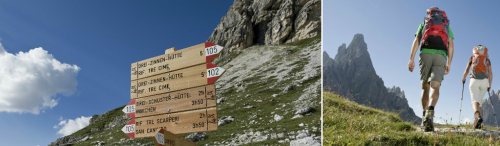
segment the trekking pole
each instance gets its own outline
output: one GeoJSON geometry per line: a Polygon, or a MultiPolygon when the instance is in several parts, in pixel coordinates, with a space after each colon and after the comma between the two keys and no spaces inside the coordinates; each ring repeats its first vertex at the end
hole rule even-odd
{"type": "Polygon", "coordinates": [[[461,111],[463,99],[464,86],[465,82],[463,82],[463,87],[462,91],[461,104],[460,108],[459,121],[459,125],[456,127],[459,128],[461,123],[460,122],[461,111]]]}
{"type": "Polygon", "coordinates": [[[498,122],[494,108],[492,103],[491,96],[489,92],[488,90],[488,92],[490,103],[492,107],[495,119],[497,124],[497,129],[498,127],[498,122]]]}

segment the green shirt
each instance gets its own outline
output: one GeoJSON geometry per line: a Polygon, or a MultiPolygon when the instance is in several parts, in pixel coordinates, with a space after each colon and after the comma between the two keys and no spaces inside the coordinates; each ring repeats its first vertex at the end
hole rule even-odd
{"type": "MultiPolygon", "coordinates": [[[[445,51],[436,49],[428,48],[422,48],[421,52],[419,53],[422,54],[435,54],[439,53],[443,55],[446,59],[447,56],[445,51]]],[[[417,31],[416,35],[421,34],[422,34],[422,30],[425,24],[423,23],[422,22],[419,26],[418,30],[417,31]]],[[[448,27],[449,35],[448,33],[449,38],[455,39],[454,38],[454,37],[450,27],[448,27]]]]}

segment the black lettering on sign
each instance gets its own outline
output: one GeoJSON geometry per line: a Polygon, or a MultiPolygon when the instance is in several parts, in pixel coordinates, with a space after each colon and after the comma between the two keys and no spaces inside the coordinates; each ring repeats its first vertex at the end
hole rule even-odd
{"type": "Polygon", "coordinates": [[[211,77],[215,76],[219,76],[219,68],[211,68],[213,69],[209,69],[208,72],[208,76],[213,76],[211,77]]]}
{"type": "Polygon", "coordinates": [[[205,72],[201,72],[201,77],[204,77],[205,75],[204,76],[205,72]]]}
{"type": "Polygon", "coordinates": [[[136,113],[142,113],[155,112],[156,111],[156,107],[149,107],[151,108],[146,108],[137,110],[136,113]]]}
{"type": "Polygon", "coordinates": [[[211,96],[206,99],[208,100],[216,100],[215,96],[213,95],[211,95],[211,96]]]}
{"type": "Polygon", "coordinates": [[[149,70],[149,73],[154,72],[156,71],[156,67],[151,68],[147,69],[149,70]]]}
{"type": "Polygon", "coordinates": [[[172,122],[178,122],[179,120],[179,116],[175,116],[177,117],[170,117],[157,119],[157,124],[165,123],[172,122]]]}
{"type": "Polygon", "coordinates": [[[169,84],[165,84],[163,85],[159,85],[159,90],[168,89],[169,88],[169,84]]]}
{"type": "Polygon", "coordinates": [[[197,91],[199,92],[199,96],[206,94],[205,93],[203,90],[201,91],[197,91]]]}
{"type": "Polygon", "coordinates": [[[201,128],[205,126],[205,122],[201,122],[197,123],[193,123],[193,128],[201,128]]]}
{"type": "Polygon", "coordinates": [[[213,95],[213,91],[209,91],[208,90],[207,95],[213,95]]]}
{"type": "Polygon", "coordinates": [[[205,113],[200,113],[200,118],[205,118],[205,113]]]}
{"type": "Polygon", "coordinates": [[[203,104],[203,99],[198,99],[200,100],[196,100],[192,101],[192,105],[198,105],[203,104]]]}
{"type": "Polygon", "coordinates": [[[149,93],[150,92],[156,91],[156,87],[152,86],[154,87],[150,87],[149,89],[149,93]]]}
{"type": "Polygon", "coordinates": [[[136,123],[135,122],[136,126],[141,126],[142,125],[142,121],[137,122],[136,123]]]}
{"type": "Polygon", "coordinates": [[[144,129],[140,129],[136,130],[136,133],[134,134],[143,134],[144,133],[144,129]]]}
{"type": "Polygon", "coordinates": [[[170,64],[164,64],[166,65],[162,65],[158,66],[158,70],[162,70],[165,69],[169,70],[169,69],[168,65],[170,64]]]}
{"type": "Polygon", "coordinates": [[[153,84],[162,82],[166,81],[166,78],[164,77],[160,77],[158,78],[152,79],[150,80],[150,84],[153,84]]]}
{"type": "MultiPolygon", "coordinates": [[[[137,71],[137,74],[141,75],[144,74],[144,70],[140,70],[142,71],[137,71]]],[[[135,74],[134,73],[134,75],[135,75],[135,74]]]]}
{"type": "Polygon", "coordinates": [[[141,106],[146,105],[146,101],[136,101],[136,106],[141,106]]]}
{"type": "Polygon", "coordinates": [[[217,121],[218,120],[214,118],[210,120],[209,121],[208,123],[218,124],[217,121]]]}
{"type": "Polygon", "coordinates": [[[134,85],[130,87],[132,88],[130,89],[135,89],[136,87],[136,85],[134,85]]]}
{"type": "Polygon", "coordinates": [[[151,60],[149,65],[152,65],[166,61],[165,60],[165,58],[158,58],[160,59],[152,60],[151,60]]]}
{"type": "Polygon", "coordinates": [[[213,46],[209,48],[206,48],[207,54],[207,56],[214,54],[216,54],[218,50],[216,46],[213,46]]]}
{"type": "Polygon", "coordinates": [[[138,63],[138,68],[142,68],[147,66],[147,62],[143,62],[145,63],[138,63]]]}
{"type": "Polygon", "coordinates": [[[176,74],[169,74],[168,76],[170,81],[171,80],[179,78],[183,78],[183,73],[178,73],[176,74]]]}
{"type": "Polygon", "coordinates": [[[154,124],[154,120],[146,120],[148,126],[149,125],[153,125],[154,124]]]}
{"type": "Polygon", "coordinates": [[[142,81],[144,82],[138,82],[138,87],[145,86],[148,84],[147,81],[142,81]]]}
{"type": "Polygon", "coordinates": [[[208,118],[215,118],[215,114],[210,114],[209,113],[208,118]]]}
{"type": "Polygon", "coordinates": [[[168,54],[167,57],[168,60],[171,60],[182,57],[182,52],[180,53],[172,54],[168,54]]]}
{"type": "Polygon", "coordinates": [[[137,90],[137,94],[143,94],[144,93],[144,89],[140,89],[142,90],[137,90]]]}

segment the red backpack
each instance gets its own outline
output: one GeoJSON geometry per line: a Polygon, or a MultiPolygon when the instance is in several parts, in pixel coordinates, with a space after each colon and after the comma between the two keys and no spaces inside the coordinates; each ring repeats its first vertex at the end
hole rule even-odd
{"type": "Polygon", "coordinates": [[[437,9],[429,9],[428,11],[428,15],[429,16],[425,17],[424,24],[425,24],[423,29],[422,30],[422,35],[423,33],[421,48],[426,48],[437,49],[442,50],[448,53],[448,34],[449,20],[448,20],[445,12],[437,9]]]}
{"type": "Polygon", "coordinates": [[[489,62],[486,61],[490,60],[488,58],[487,49],[485,46],[479,45],[480,46],[475,46],[473,49],[473,53],[471,67],[471,74],[470,76],[471,78],[480,79],[488,78],[489,73],[488,70],[489,62]]]}

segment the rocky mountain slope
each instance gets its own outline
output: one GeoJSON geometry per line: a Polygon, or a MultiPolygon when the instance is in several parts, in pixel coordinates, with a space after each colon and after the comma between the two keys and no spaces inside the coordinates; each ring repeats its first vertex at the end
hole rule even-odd
{"type": "Polygon", "coordinates": [[[335,59],[332,59],[325,51],[323,54],[323,69],[324,75],[323,85],[325,91],[331,91],[358,103],[364,105],[379,109],[398,112],[402,119],[420,124],[421,119],[415,115],[413,109],[409,107],[407,99],[405,98],[404,91],[397,87],[388,88],[384,86],[384,82],[376,73],[370,58],[364,38],[362,34],[356,34],[349,46],[342,44],[338,49],[335,59]]]}
{"type": "Polygon", "coordinates": [[[226,16],[222,18],[220,23],[209,38],[208,41],[227,47],[225,51],[240,50],[257,44],[262,45],[283,44],[317,36],[321,33],[321,0],[235,0],[233,4],[230,8],[226,16]]]}
{"type": "MultiPolygon", "coordinates": [[[[320,62],[321,48],[320,38],[316,37],[290,44],[269,46],[254,46],[239,52],[232,53],[213,62],[226,69],[226,73],[216,82],[217,93],[219,129],[215,131],[180,135],[191,139],[201,145],[320,145],[321,125],[321,94],[321,84],[320,80],[321,76],[320,62]]],[[[150,138],[129,139],[120,129],[131,119],[122,112],[123,106],[99,115],[94,115],[90,121],[90,125],[79,131],[53,142],[50,146],[58,146],[72,144],[76,146],[83,145],[153,145],[150,138]]]]}
{"type": "Polygon", "coordinates": [[[492,90],[490,94],[491,94],[491,100],[493,104],[493,108],[490,103],[490,98],[486,97],[488,96],[488,93],[484,94],[486,95],[481,104],[482,106],[482,110],[483,124],[488,125],[494,127],[500,127],[500,123],[496,123],[494,115],[493,110],[494,109],[498,120],[500,120],[500,115],[499,117],[500,111],[500,91],[497,91],[496,93],[492,90]]]}

